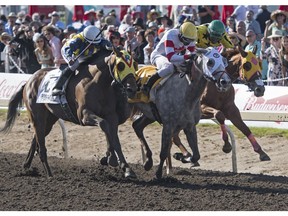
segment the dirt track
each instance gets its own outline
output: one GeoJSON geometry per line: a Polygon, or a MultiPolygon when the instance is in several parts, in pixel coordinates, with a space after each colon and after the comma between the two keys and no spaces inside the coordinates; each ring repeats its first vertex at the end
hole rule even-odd
{"type": "MultiPolygon", "coordinates": [[[[258,158],[245,138],[237,138],[238,169],[240,174],[231,174],[231,154],[225,155],[221,150],[222,144],[218,129],[207,127],[198,129],[200,152],[202,156],[200,160],[201,167],[197,169],[190,169],[188,164],[183,165],[173,159],[174,169],[172,175],[161,180],[154,180],[156,167],[146,173],[140,163],[141,159],[139,143],[128,122],[119,128],[119,132],[124,154],[131,165],[138,178],[134,180],[127,180],[123,178],[123,174],[120,169],[100,166],[98,159],[105,154],[105,138],[98,128],[83,127],[67,124],[69,151],[70,159],[58,158],[61,153],[61,135],[58,125],[47,138],[47,146],[50,164],[54,177],[50,179],[46,178],[37,155],[32,163],[33,169],[29,172],[23,171],[22,164],[28,151],[32,135],[26,120],[16,120],[16,124],[11,133],[0,138],[0,211],[8,210],[93,210],[124,211],[143,210],[169,210],[174,211],[187,210],[191,211],[200,210],[223,210],[266,210],[288,210],[287,143],[283,137],[267,137],[257,138],[272,160],[268,162],[260,162],[258,158]]],[[[161,127],[153,125],[145,130],[146,136],[151,145],[154,156],[154,164],[158,164],[159,146],[161,127]]],[[[172,153],[178,150],[173,148],[172,153]]],[[[0,125],[2,128],[3,120],[0,125]]]]}

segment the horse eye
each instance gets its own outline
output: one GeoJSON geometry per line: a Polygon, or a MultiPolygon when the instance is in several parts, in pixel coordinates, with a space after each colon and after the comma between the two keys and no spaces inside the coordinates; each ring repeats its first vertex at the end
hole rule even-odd
{"type": "Polygon", "coordinates": [[[133,63],[134,69],[136,71],[138,71],[138,64],[135,60],[133,63]]]}
{"type": "Polygon", "coordinates": [[[248,71],[251,70],[252,66],[250,62],[246,62],[246,64],[245,62],[243,66],[244,70],[248,71]]]}
{"type": "Polygon", "coordinates": [[[227,59],[223,57],[223,62],[225,67],[229,66],[228,65],[228,63],[227,59]]]}
{"type": "Polygon", "coordinates": [[[125,68],[125,64],[122,62],[121,62],[117,64],[117,70],[119,71],[123,71],[125,68]]]}
{"type": "Polygon", "coordinates": [[[207,66],[212,67],[213,67],[215,63],[214,59],[209,59],[207,63],[207,66]]]}

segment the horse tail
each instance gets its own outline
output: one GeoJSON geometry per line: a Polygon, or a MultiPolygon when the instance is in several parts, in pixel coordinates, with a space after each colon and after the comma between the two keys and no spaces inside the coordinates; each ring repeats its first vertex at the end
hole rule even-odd
{"type": "Polygon", "coordinates": [[[11,130],[15,122],[17,115],[18,107],[22,104],[23,96],[23,92],[25,85],[23,85],[19,91],[14,94],[11,98],[9,102],[7,115],[5,124],[4,128],[0,129],[0,133],[9,133],[11,130]]]}

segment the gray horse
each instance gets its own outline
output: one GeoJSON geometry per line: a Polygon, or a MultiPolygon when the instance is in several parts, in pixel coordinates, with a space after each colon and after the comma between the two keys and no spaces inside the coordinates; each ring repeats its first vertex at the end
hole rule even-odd
{"type": "Polygon", "coordinates": [[[156,178],[161,178],[162,174],[163,164],[170,152],[171,142],[173,136],[183,130],[187,138],[189,145],[194,153],[192,161],[198,161],[200,156],[198,148],[196,125],[199,121],[201,116],[200,107],[200,98],[205,88],[208,81],[214,82],[218,88],[219,91],[227,91],[231,86],[231,80],[225,70],[227,64],[227,60],[221,56],[219,52],[213,48],[209,48],[205,49],[197,49],[197,60],[185,62],[185,66],[182,65],[176,66],[176,71],[162,86],[158,87],[155,93],[155,106],[145,103],[134,103],[134,117],[138,111],[144,114],[133,122],[133,127],[141,142],[141,144],[145,152],[146,158],[144,165],[145,170],[150,170],[153,165],[152,153],[143,135],[144,134],[137,134],[142,129],[155,120],[162,122],[163,126],[160,159],[160,163],[156,173],[156,178]],[[187,74],[182,79],[177,72],[184,74],[187,74]]]}

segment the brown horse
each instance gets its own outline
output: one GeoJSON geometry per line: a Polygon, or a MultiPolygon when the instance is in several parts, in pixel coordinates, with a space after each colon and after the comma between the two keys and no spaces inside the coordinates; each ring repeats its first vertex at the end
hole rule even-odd
{"type": "Polygon", "coordinates": [[[71,77],[66,89],[66,97],[68,104],[64,107],[58,104],[50,104],[36,103],[37,96],[40,84],[46,74],[53,69],[42,69],[36,72],[28,81],[10,100],[6,123],[4,127],[0,132],[9,132],[12,128],[16,118],[18,105],[24,100],[29,115],[35,131],[34,135],[28,155],[24,164],[24,168],[30,168],[35,152],[37,149],[41,161],[48,176],[53,176],[48,164],[47,157],[47,151],[45,145],[45,138],[50,132],[54,124],[59,118],[84,126],[99,126],[106,135],[107,143],[107,154],[106,152],[107,164],[114,166],[118,166],[118,158],[121,167],[125,173],[125,177],[136,177],[135,174],[128,165],[122,152],[118,136],[118,125],[123,123],[129,117],[130,111],[124,110],[128,107],[127,98],[133,98],[137,90],[135,75],[137,65],[128,53],[114,49],[114,54],[110,51],[104,49],[98,52],[84,63],[80,65],[78,69],[79,73],[71,77]],[[116,83],[116,85],[111,85],[111,83],[116,83]]]}
{"type": "MultiPolygon", "coordinates": [[[[208,119],[215,118],[219,122],[222,132],[222,138],[224,142],[223,150],[226,154],[232,151],[232,147],[229,141],[224,119],[230,120],[249,140],[252,145],[255,152],[258,153],[261,161],[266,161],[270,160],[269,156],[264,152],[249,128],[243,121],[241,117],[240,112],[234,102],[235,96],[235,91],[233,87],[226,92],[220,92],[213,86],[209,82],[201,98],[201,103],[202,119],[208,119]]],[[[224,55],[227,59],[231,59],[226,71],[230,72],[231,77],[234,81],[239,78],[253,90],[256,97],[263,96],[265,89],[264,85],[261,79],[261,70],[260,65],[255,55],[256,50],[255,49],[251,52],[246,52],[242,49],[240,47],[238,52],[237,50],[227,51],[224,55]]],[[[191,161],[191,155],[182,144],[179,137],[174,137],[174,142],[180,149],[182,153],[175,153],[173,158],[180,160],[185,163],[186,162],[191,161]]]]}

